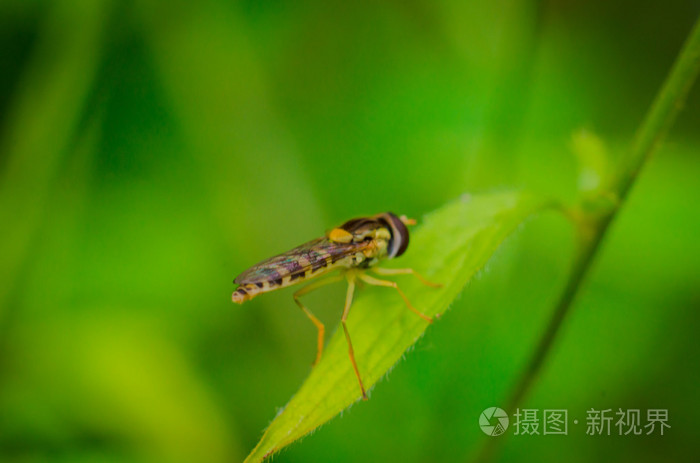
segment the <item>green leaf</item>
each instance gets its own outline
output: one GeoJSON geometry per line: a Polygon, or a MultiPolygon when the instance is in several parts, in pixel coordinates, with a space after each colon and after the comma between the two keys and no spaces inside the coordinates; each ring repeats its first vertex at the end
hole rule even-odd
{"type": "MultiPolygon", "coordinates": [[[[390,263],[395,267],[412,267],[429,279],[445,285],[439,289],[427,287],[411,276],[394,277],[415,307],[432,317],[442,314],[476,272],[482,267],[505,238],[531,214],[540,210],[548,205],[542,199],[516,192],[508,192],[464,197],[441,208],[427,216],[422,225],[412,232],[410,245],[406,255],[390,263]]],[[[348,349],[342,329],[336,331],[326,348],[322,359],[312,371],[298,392],[272,422],[246,462],[258,462],[312,431],[361,398],[361,393],[348,356],[348,349]]],[[[352,339],[358,366],[365,386],[369,388],[388,372],[410,346],[418,340],[430,324],[408,310],[398,293],[392,288],[365,287],[358,291],[348,318],[348,329],[352,339]]],[[[343,301],[328,301],[342,307],[343,301]]]]}

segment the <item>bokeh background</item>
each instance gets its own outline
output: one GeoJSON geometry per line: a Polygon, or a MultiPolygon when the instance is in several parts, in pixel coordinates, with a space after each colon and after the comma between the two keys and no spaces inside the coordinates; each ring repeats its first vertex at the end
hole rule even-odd
{"type": "MultiPolygon", "coordinates": [[[[315,329],[293,304],[290,289],[238,306],[231,305],[232,278],[251,264],[308,240],[349,217],[389,210],[419,217],[460,194],[521,187],[573,202],[577,196],[577,168],[571,137],[583,129],[600,136],[613,160],[625,149],[700,11],[698,0],[686,1],[280,2],[55,0],[1,1],[0,10],[0,461],[63,461],[242,461],[277,411],[304,381],[315,353],[315,329]]],[[[525,406],[569,410],[569,436],[513,436],[510,429],[496,457],[501,460],[660,461],[698,454],[699,384],[699,207],[700,93],[696,87],[667,142],[647,166],[609,234],[588,280],[525,406]],[[663,436],[586,436],[584,422],[590,409],[668,409],[670,427],[663,436]]],[[[550,212],[531,220],[506,242],[450,309],[373,391],[371,401],[357,405],[277,457],[277,462],[467,461],[488,439],[477,426],[481,410],[504,402],[545,325],[566,273],[572,252],[572,229],[564,219],[550,212]]],[[[330,328],[337,326],[344,289],[338,286],[308,297],[308,304],[330,328]]]]}

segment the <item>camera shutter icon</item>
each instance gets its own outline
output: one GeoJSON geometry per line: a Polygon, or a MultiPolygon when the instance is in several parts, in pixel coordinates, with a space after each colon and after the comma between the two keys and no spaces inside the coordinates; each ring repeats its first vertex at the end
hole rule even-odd
{"type": "Polygon", "coordinates": [[[509,419],[507,414],[503,409],[496,407],[490,407],[483,411],[479,419],[479,425],[484,433],[490,436],[500,436],[506,431],[509,425],[509,419]]]}

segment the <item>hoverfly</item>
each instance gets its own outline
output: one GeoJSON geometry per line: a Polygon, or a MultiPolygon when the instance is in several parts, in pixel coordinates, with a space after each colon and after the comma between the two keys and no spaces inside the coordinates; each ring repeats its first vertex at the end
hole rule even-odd
{"type": "Polygon", "coordinates": [[[352,219],[326,233],[324,237],[313,240],[282,254],[266,260],[248,269],[234,279],[234,283],[239,285],[232,295],[233,302],[241,304],[259,294],[294,285],[340,270],[340,273],[312,283],[294,293],[293,297],[296,303],[316,327],[318,331],[316,358],[313,365],[319,362],[323,353],[325,326],[300,302],[299,297],[326,285],[346,279],[348,283],[345,304],[341,320],[348,346],[350,360],[359,383],[363,399],[368,399],[355,358],[351,340],[346,324],[357,280],[370,285],[394,288],[403,300],[408,308],[427,322],[432,323],[433,319],[414,308],[396,282],[374,278],[367,273],[372,272],[378,275],[393,275],[412,274],[427,286],[438,287],[443,285],[429,282],[413,269],[386,269],[374,267],[380,260],[398,257],[405,252],[409,243],[408,225],[414,225],[415,221],[404,216],[398,217],[392,213],[388,212],[372,216],[352,219]]]}

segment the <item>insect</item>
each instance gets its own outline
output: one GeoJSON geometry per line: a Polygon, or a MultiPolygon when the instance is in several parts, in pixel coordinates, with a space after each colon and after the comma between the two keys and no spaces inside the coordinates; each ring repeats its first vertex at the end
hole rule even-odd
{"type": "Polygon", "coordinates": [[[397,258],[405,252],[409,243],[408,225],[414,225],[415,221],[404,216],[398,217],[392,213],[387,212],[372,216],[352,219],[326,233],[324,237],[313,240],[282,254],[266,260],[248,269],[234,279],[234,283],[239,285],[232,295],[232,301],[241,304],[261,294],[297,284],[323,276],[328,277],[311,283],[293,294],[294,300],[318,330],[316,364],[320,361],[323,352],[325,327],[321,321],[303,305],[299,298],[321,287],[346,279],[348,286],[341,321],[349,349],[349,357],[360,387],[363,399],[368,399],[355,358],[351,340],[346,323],[358,279],[369,285],[394,288],[410,310],[427,322],[432,323],[433,319],[413,307],[404,293],[395,282],[376,278],[367,273],[372,272],[378,275],[395,275],[412,274],[424,284],[434,287],[443,286],[428,281],[413,269],[386,269],[374,267],[380,260],[397,258]],[[331,276],[326,275],[336,270],[341,270],[338,274],[331,276]]]}

